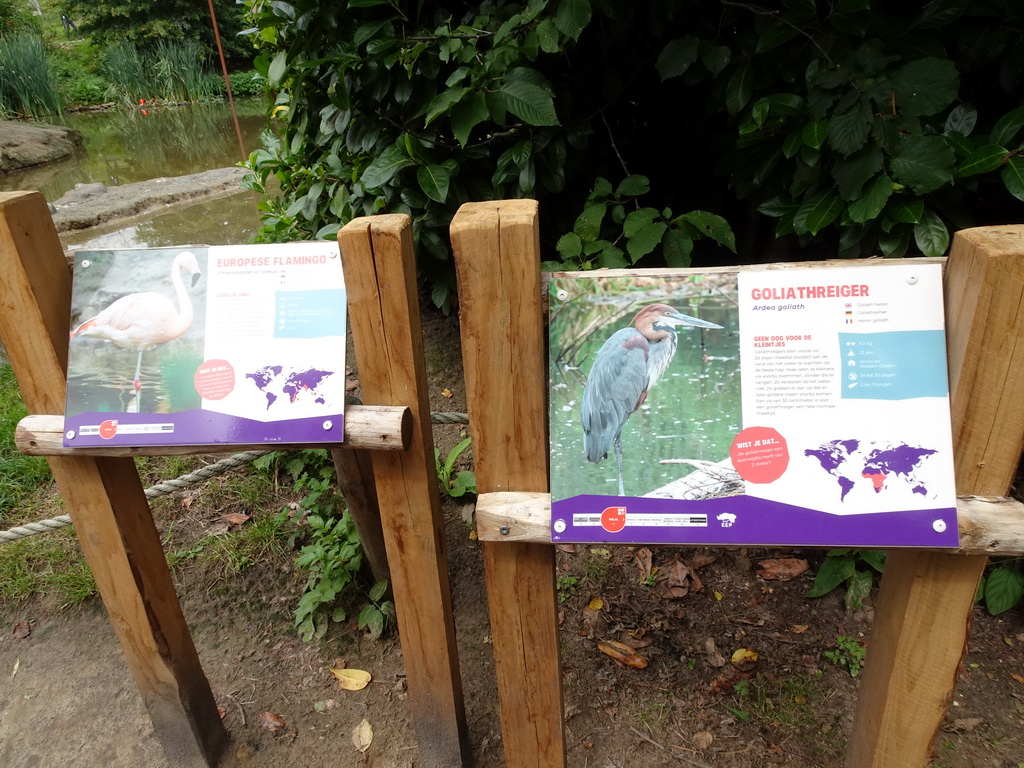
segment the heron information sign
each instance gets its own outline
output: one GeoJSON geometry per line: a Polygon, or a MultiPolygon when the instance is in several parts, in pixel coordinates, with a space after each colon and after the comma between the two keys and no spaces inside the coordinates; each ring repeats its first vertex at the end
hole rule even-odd
{"type": "Polygon", "coordinates": [[[872,266],[774,269],[707,273],[615,272],[607,276],[555,275],[550,282],[550,398],[552,537],[553,542],[884,547],[945,547],[958,545],[940,264],[896,261],[872,266]]]}
{"type": "Polygon", "coordinates": [[[70,447],[288,443],[342,442],[345,387],[346,294],[338,245],[332,241],[265,245],[207,246],[75,252],[64,445],[70,447]]]}

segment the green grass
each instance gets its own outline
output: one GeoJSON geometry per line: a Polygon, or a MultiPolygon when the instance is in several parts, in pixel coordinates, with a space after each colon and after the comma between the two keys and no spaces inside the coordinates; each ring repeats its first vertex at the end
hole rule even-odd
{"type": "Polygon", "coordinates": [[[0,368],[0,526],[7,528],[11,521],[22,517],[19,508],[26,503],[35,491],[40,488],[48,489],[53,482],[47,461],[41,457],[24,456],[14,447],[14,434],[17,424],[27,413],[10,365],[2,364],[0,368]]]}
{"type": "Polygon", "coordinates": [[[79,548],[74,531],[69,527],[64,529],[34,536],[11,543],[0,544],[0,599],[18,601],[36,597],[46,597],[59,605],[80,603],[96,593],[95,582],[79,548]]]}

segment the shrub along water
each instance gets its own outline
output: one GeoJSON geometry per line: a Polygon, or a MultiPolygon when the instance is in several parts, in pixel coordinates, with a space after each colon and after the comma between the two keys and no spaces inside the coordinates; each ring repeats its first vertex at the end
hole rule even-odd
{"type": "Polygon", "coordinates": [[[60,112],[62,108],[61,98],[51,75],[45,47],[41,38],[33,34],[21,33],[0,37],[0,111],[16,115],[29,115],[36,117],[60,112]]]}

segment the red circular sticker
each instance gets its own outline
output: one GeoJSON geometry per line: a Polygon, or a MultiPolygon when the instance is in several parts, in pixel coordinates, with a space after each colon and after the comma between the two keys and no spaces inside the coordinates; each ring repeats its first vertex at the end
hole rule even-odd
{"type": "Polygon", "coordinates": [[[626,522],[626,507],[619,506],[617,507],[609,507],[604,510],[601,515],[601,524],[604,529],[609,532],[614,533],[620,532],[625,526],[626,522]]]}
{"type": "Polygon", "coordinates": [[[195,388],[202,398],[209,400],[221,400],[233,391],[235,384],[235,373],[233,367],[228,361],[221,359],[212,359],[202,363],[197,370],[194,377],[195,388]]]}
{"type": "Polygon", "coordinates": [[[116,435],[118,426],[118,420],[104,420],[99,426],[99,434],[102,439],[111,439],[116,435]]]}
{"type": "Polygon", "coordinates": [[[748,482],[760,484],[770,483],[782,476],[788,466],[789,458],[786,440],[776,429],[756,426],[744,429],[735,437],[730,450],[730,456],[734,467],[741,478],[748,482]]]}

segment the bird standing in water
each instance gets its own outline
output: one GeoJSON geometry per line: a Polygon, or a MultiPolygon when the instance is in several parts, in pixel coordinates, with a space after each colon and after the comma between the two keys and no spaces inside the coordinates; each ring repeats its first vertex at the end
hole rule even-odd
{"type": "Polygon", "coordinates": [[[644,403],[649,390],[666,370],[676,352],[678,326],[719,329],[723,326],[680,313],[669,305],[659,303],[644,307],[636,314],[629,327],[616,331],[598,351],[584,390],[581,412],[586,459],[594,464],[607,457],[609,447],[613,445],[617,460],[619,496],[625,496],[622,469],[622,450],[621,433],[630,415],[644,403]]]}
{"type": "Polygon", "coordinates": [[[134,389],[137,394],[141,388],[141,362],[143,352],[152,349],[158,344],[180,337],[189,329],[193,320],[193,307],[182,279],[182,272],[190,273],[192,288],[198,283],[201,273],[195,254],[183,250],[175,258],[171,266],[171,279],[178,304],[177,309],[171,300],[162,294],[150,292],[133,293],[120,298],[95,316],[83,322],[69,334],[72,339],[78,336],[99,338],[111,341],[117,346],[137,351],[137,364],[134,377],[134,389]]]}

